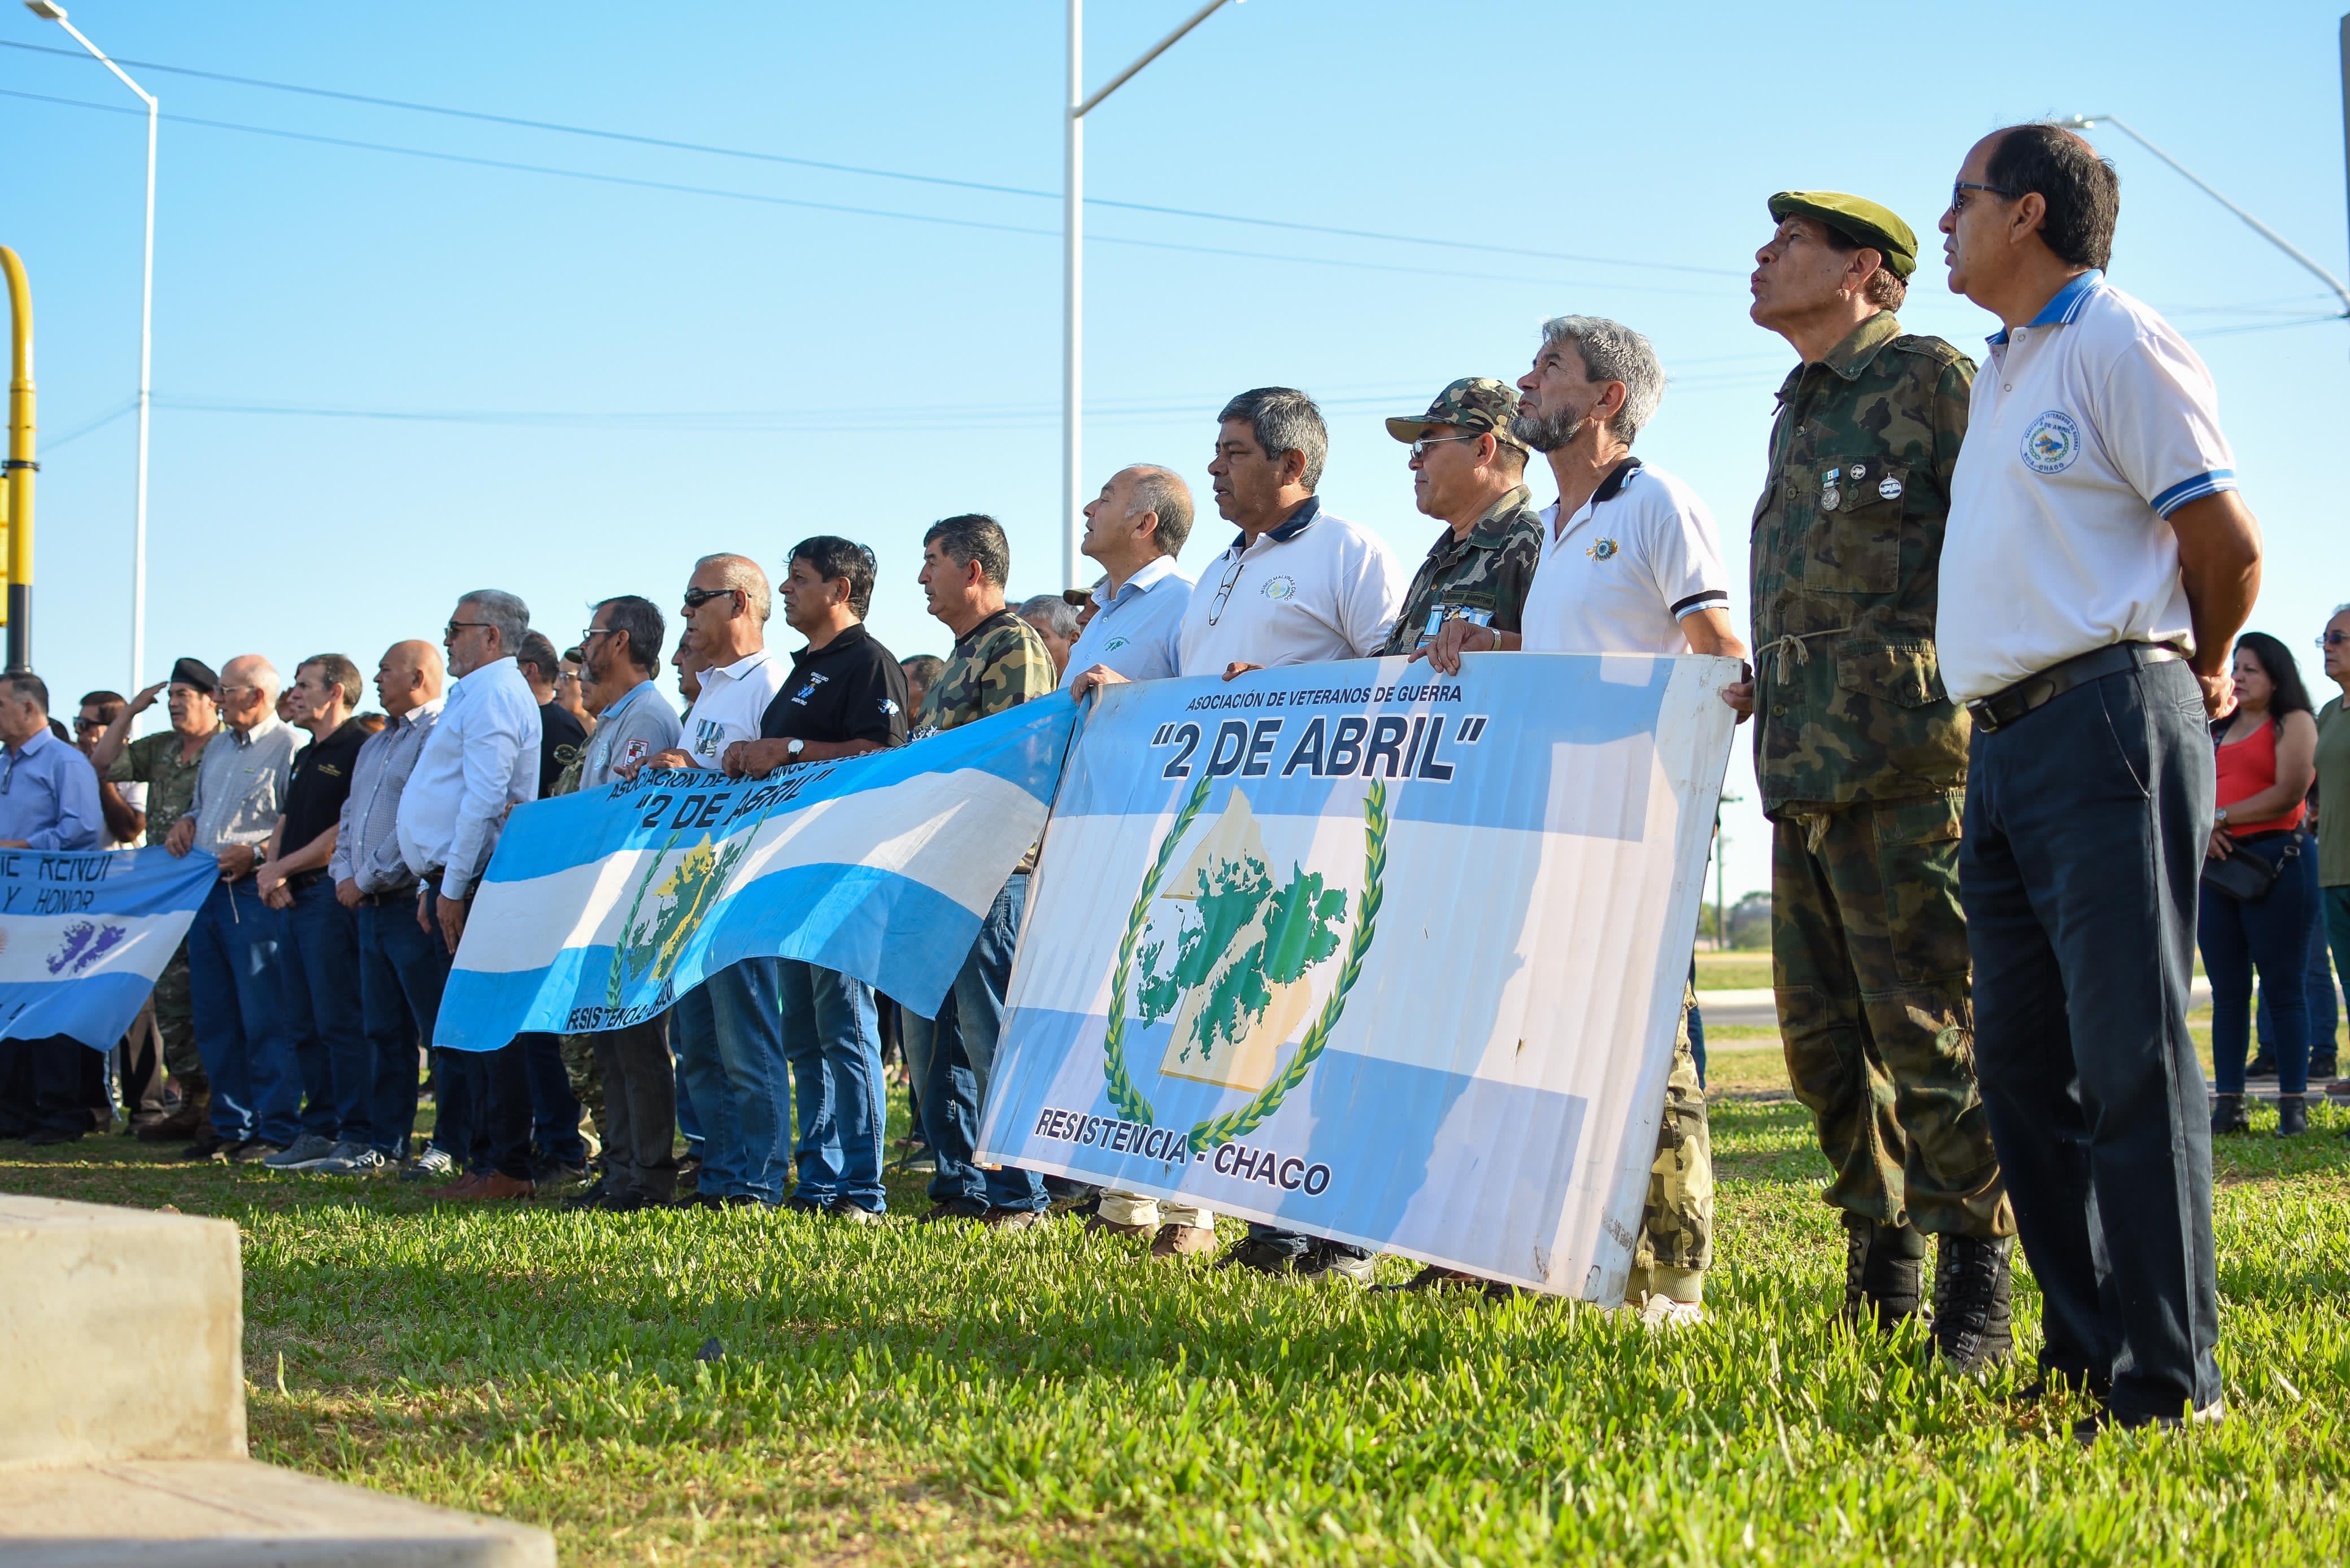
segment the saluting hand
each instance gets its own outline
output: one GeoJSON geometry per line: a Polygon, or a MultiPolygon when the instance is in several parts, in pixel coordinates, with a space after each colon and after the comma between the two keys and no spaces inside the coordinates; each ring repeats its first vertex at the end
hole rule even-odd
{"type": "Polygon", "coordinates": [[[170,683],[168,680],[154,683],[140,691],[128,703],[129,711],[134,714],[145,711],[153,705],[161,694],[166,691],[170,683]]]}

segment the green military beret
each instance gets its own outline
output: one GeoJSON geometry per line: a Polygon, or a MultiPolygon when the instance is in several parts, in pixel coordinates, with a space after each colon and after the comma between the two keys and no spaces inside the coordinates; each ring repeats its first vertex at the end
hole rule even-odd
{"type": "Polygon", "coordinates": [[[1885,259],[1883,265],[1898,277],[1907,280],[1915,269],[1918,244],[1913,230],[1897,214],[1880,204],[1853,195],[1831,192],[1781,192],[1769,199],[1769,210],[1774,220],[1804,215],[1827,225],[1859,244],[1878,250],[1885,259]]]}

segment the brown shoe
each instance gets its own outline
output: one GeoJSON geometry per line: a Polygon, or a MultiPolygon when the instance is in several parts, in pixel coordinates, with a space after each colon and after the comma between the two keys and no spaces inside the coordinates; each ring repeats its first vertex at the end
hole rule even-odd
{"type": "Polygon", "coordinates": [[[425,1196],[435,1202],[469,1199],[476,1196],[484,1178],[477,1175],[469,1174],[461,1177],[453,1182],[428,1190],[425,1196]]]}
{"type": "Polygon", "coordinates": [[[473,1199],[487,1200],[533,1199],[536,1194],[536,1183],[531,1179],[512,1178],[500,1173],[494,1172],[478,1179],[478,1184],[465,1196],[473,1199]]]}
{"type": "Polygon", "coordinates": [[[168,1116],[138,1127],[137,1136],[141,1141],[161,1143],[193,1139],[209,1127],[209,1092],[196,1095],[168,1116]]]}
{"type": "Polygon", "coordinates": [[[1212,1226],[1198,1226],[1167,1223],[1159,1227],[1148,1252],[1151,1260],[1178,1260],[1188,1257],[1211,1255],[1216,1251],[1218,1244],[1216,1233],[1212,1226]]]}
{"type": "Polygon", "coordinates": [[[1028,1229],[1043,1223],[1047,1218],[1046,1211],[1000,1208],[991,1208],[978,1219],[981,1225],[993,1231],[1015,1231],[1028,1229]]]}
{"type": "Polygon", "coordinates": [[[1147,1236],[1154,1233],[1154,1227],[1110,1221],[1097,1212],[1087,1217],[1085,1231],[1087,1234],[1104,1233],[1120,1236],[1147,1236]]]}

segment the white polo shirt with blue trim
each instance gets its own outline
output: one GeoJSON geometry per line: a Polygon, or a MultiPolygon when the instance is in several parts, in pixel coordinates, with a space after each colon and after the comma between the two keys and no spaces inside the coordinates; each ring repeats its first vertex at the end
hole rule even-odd
{"type": "Polygon", "coordinates": [[[2237,487],[2231,452],[2220,427],[2215,385],[2199,357],[2161,317],[2089,270],[2068,283],[2028,325],[1991,337],[1989,358],[1973,382],[1968,433],[1955,467],[1940,566],[1937,645],[1945,688],[1960,703],[1993,694],[2064,660],[2124,641],[2191,643],[2191,620],[2174,535],[2165,520],[2186,503],[2237,487]]]}
{"type": "Polygon", "coordinates": [[[1173,678],[1180,670],[1180,633],[1192,583],[1180,573],[1172,557],[1160,555],[1138,570],[1111,596],[1106,580],[1092,590],[1097,611],[1071,648],[1067,669],[1076,674],[1099,664],[1132,681],[1173,678]]]}
{"type": "Polygon", "coordinates": [[[1243,532],[1201,575],[1189,597],[1180,633],[1181,675],[1221,675],[1234,661],[1271,668],[1376,656],[1402,607],[1409,576],[1386,542],[1362,526],[1321,510],[1318,498],[1309,497],[1287,521],[1253,539],[1243,532]]]}

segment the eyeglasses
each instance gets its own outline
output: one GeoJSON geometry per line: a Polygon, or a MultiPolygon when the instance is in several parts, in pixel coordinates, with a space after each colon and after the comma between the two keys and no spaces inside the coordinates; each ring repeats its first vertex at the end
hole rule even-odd
{"type": "Polygon", "coordinates": [[[444,640],[449,638],[453,638],[460,629],[470,628],[489,628],[492,623],[466,622],[452,619],[447,623],[444,628],[444,640]]]}
{"type": "Polygon", "coordinates": [[[2350,642],[2350,632],[2328,629],[2315,640],[2315,647],[2322,651],[2350,642]]]}
{"type": "Polygon", "coordinates": [[[704,604],[714,598],[743,591],[739,589],[726,587],[705,589],[689,587],[682,595],[684,609],[689,613],[697,610],[704,604]]]}
{"type": "Polygon", "coordinates": [[[257,686],[228,684],[224,683],[216,688],[216,695],[224,698],[234,693],[255,693],[263,690],[257,686]]]}
{"type": "Polygon", "coordinates": [[[1412,458],[1422,459],[1426,456],[1428,449],[1435,445],[1449,442],[1471,441],[1480,440],[1484,431],[1459,436],[1440,438],[1422,437],[1409,443],[1409,452],[1412,458]]]}
{"type": "Polygon", "coordinates": [[[1967,204],[1966,192],[1979,192],[2008,199],[2015,199],[2021,192],[1989,185],[1964,182],[1954,182],[1950,204],[1952,213],[1963,212],[1967,204]]]}
{"type": "Polygon", "coordinates": [[[1210,627],[1216,626],[1243,569],[1243,560],[1236,556],[1214,599],[1207,623],[1210,627]]]}

